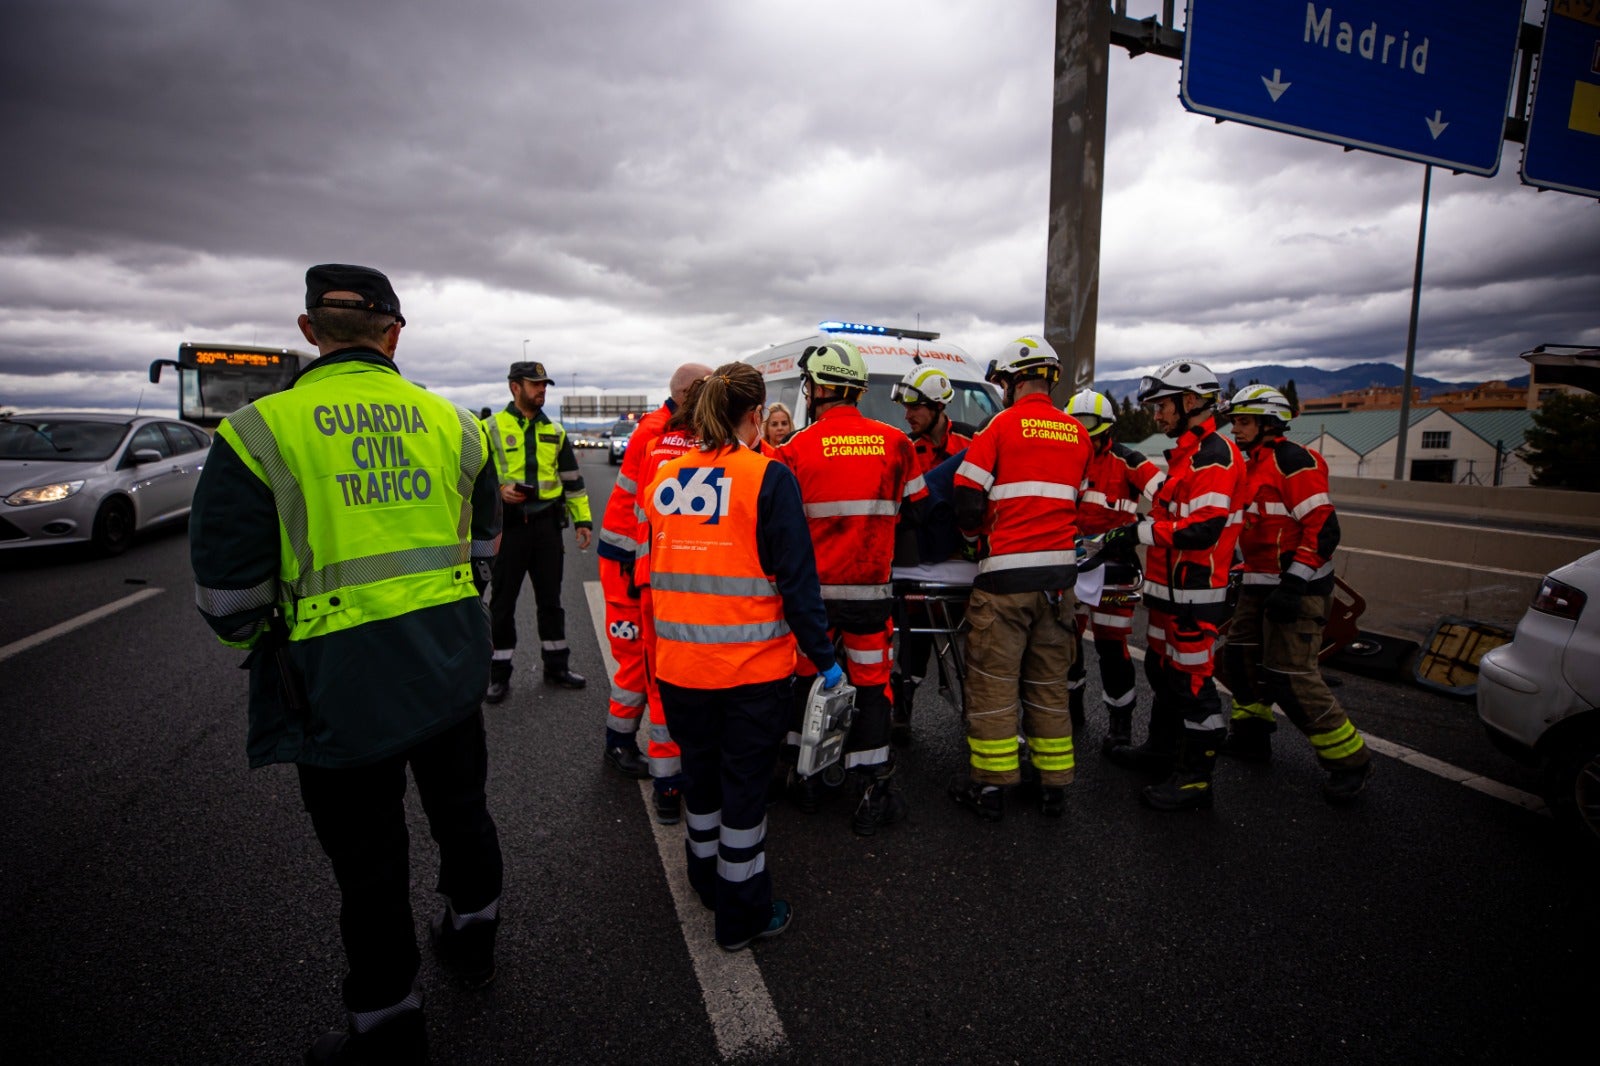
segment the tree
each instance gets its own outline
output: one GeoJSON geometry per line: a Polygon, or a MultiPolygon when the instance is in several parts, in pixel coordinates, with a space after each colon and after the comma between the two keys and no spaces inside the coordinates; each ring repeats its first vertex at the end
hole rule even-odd
{"type": "Polygon", "coordinates": [[[1532,484],[1542,487],[1562,487],[1586,491],[1600,491],[1600,396],[1588,393],[1580,394],[1557,393],[1550,396],[1534,416],[1534,424],[1525,435],[1529,464],[1534,472],[1532,484]]]}
{"type": "Polygon", "coordinates": [[[1294,380],[1290,378],[1279,391],[1283,394],[1285,398],[1288,402],[1292,412],[1297,416],[1300,410],[1300,405],[1294,380]]]}
{"type": "Polygon", "coordinates": [[[1140,406],[1133,403],[1131,397],[1125,396],[1118,410],[1116,422],[1112,429],[1114,440],[1124,443],[1138,443],[1158,432],[1153,417],[1140,406]]]}

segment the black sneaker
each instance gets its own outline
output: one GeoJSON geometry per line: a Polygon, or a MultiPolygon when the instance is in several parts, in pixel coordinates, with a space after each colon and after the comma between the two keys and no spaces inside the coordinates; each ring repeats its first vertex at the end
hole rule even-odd
{"type": "Polygon", "coordinates": [[[307,1066],[378,1066],[424,1064],[428,1061],[427,1032],[422,1009],[407,1009],[363,1034],[334,1030],[317,1039],[307,1051],[304,1060],[307,1066]]]}
{"type": "Polygon", "coordinates": [[[681,822],[682,800],[681,792],[677,789],[655,790],[654,806],[655,818],[658,823],[664,825],[674,825],[681,822]]]}
{"type": "Polygon", "coordinates": [[[447,905],[430,922],[429,941],[436,958],[457,984],[469,989],[481,988],[491,983],[495,978],[494,944],[499,918],[472,922],[459,929],[455,927],[451,908],[447,905]]]}
{"type": "Polygon", "coordinates": [[[958,777],[948,788],[947,793],[957,804],[973,812],[986,821],[996,822],[1002,820],[1004,809],[1004,796],[1000,787],[958,777]]]}
{"type": "Polygon", "coordinates": [[[1323,795],[1328,803],[1338,806],[1353,803],[1364,789],[1373,771],[1371,761],[1359,767],[1336,769],[1330,772],[1328,780],[1323,784],[1323,795]]]}
{"type": "Polygon", "coordinates": [[[776,900],[772,901],[772,916],[767,926],[756,934],[736,943],[719,945],[723,950],[731,953],[743,950],[757,940],[771,939],[781,935],[791,924],[793,916],[793,909],[787,901],[776,900]]]}
{"type": "Polygon", "coordinates": [[[1041,813],[1046,817],[1057,818],[1064,816],[1065,810],[1065,789],[1061,787],[1052,787],[1046,786],[1041,789],[1040,800],[1041,813]]]}
{"type": "Polygon", "coordinates": [[[546,685],[574,690],[585,689],[587,681],[585,677],[570,670],[565,668],[558,670],[547,670],[544,674],[544,681],[546,685]]]}
{"type": "Polygon", "coordinates": [[[628,778],[643,779],[650,777],[648,762],[635,746],[630,744],[607,747],[605,751],[605,760],[619,772],[628,778]]]}
{"type": "Polygon", "coordinates": [[[509,680],[503,681],[493,681],[489,683],[483,702],[487,704],[498,704],[504,701],[509,693],[509,680]]]}

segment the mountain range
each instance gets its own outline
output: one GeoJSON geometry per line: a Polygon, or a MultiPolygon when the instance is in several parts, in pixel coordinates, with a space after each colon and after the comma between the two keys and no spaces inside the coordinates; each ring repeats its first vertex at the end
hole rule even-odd
{"type": "MultiPolygon", "coordinates": [[[[1403,368],[1392,364],[1369,362],[1328,370],[1307,366],[1260,365],[1240,368],[1223,375],[1221,383],[1226,391],[1231,380],[1238,389],[1254,381],[1281,389],[1292,379],[1300,399],[1309,399],[1372,387],[1400,387],[1403,382],[1403,368]]],[[[1451,382],[1413,374],[1413,385],[1420,389],[1424,401],[1438,394],[1470,388],[1483,382],[1451,382]]],[[[1139,378],[1126,378],[1098,381],[1094,387],[1119,402],[1136,391],[1139,378]]],[[[1528,375],[1506,381],[1511,387],[1527,387],[1528,375]]]]}

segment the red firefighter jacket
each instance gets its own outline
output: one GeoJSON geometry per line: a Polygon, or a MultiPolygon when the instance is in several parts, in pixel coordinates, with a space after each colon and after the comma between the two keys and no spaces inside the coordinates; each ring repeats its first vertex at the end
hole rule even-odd
{"type": "MultiPolygon", "coordinates": [[[[645,487],[651,484],[665,463],[695,450],[696,442],[688,426],[668,430],[645,442],[641,452],[638,484],[645,487]]],[[[650,544],[644,500],[635,500],[636,527],[633,535],[639,547],[634,570],[634,584],[641,588],[650,585],[650,544]]],[[[629,451],[633,449],[634,441],[630,440],[629,451]]],[[[642,431],[636,429],[635,436],[642,431]]]]}
{"type": "Polygon", "coordinates": [[[603,557],[626,563],[634,559],[638,550],[637,533],[636,496],[639,488],[649,482],[640,478],[646,444],[661,434],[675,406],[670,401],[642,416],[628,442],[615,484],[607,503],[602,520],[597,553],[603,557]]]}
{"type": "Polygon", "coordinates": [[[1154,496],[1151,514],[1138,524],[1139,540],[1150,548],[1146,555],[1144,597],[1149,609],[1189,615],[1197,620],[1220,623],[1230,615],[1227,599],[1229,572],[1242,523],[1242,509],[1248,501],[1245,460],[1232,440],[1217,433],[1215,419],[1211,416],[1185,430],[1167,453],[1168,474],[1154,496]]]}
{"type": "Polygon", "coordinates": [[[910,441],[903,432],[862,414],[855,406],[840,403],[825,410],[818,419],[791,437],[779,450],[780,459],[796,474],[815,551],[825,604],[868,604],[880,609],[866,612],[886,616],[891,602],[891,574],[896,520],[903,504],[919,512],[927,493],[910,441]]]}
{"type": "Polygon", "coordinates": [[[1243,554],[1242,579],[1245,586],[1276,585],[1284,574],[1305,580],[1309,594],[1326,595],[1332,591],[1334,570],[1332,556],[1340,541],[1339,523],[1328,493],[1328,468],[1321,454],[1283,437],[1259,441],[1248,451],[1248,498],[1239,545],[1243,554]]]}
{"type": "Polygon", "coordinates": [[[1089,462],[1078,499],[1076,523],[1079,535],[1092,537],[1132,522],[1137,518],[1138,498],[1142,495],[1148,500],[1152,499],[1166,477],[1153,461],[1122,443],[1113,442],[1103,451],[1096,449],[1089,462]]]}
{"type": "Polygon", "coordinates": [[[1087,430],[1075,419],[1054,407],[1047,393],[1027,394],[999,414],[972,441],[953,481],[957,524],[969,539],[978,539],[979,571],[973,587],[1001,593],[1064,589],[1073,585],[1075,571],[1076,499],[1090,458],[1091,444],[1087,430]]]}

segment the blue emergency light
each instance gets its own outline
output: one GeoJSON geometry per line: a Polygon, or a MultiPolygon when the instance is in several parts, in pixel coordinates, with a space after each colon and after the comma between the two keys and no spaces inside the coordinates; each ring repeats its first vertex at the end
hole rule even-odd
{"type": "Polygon", "coordinates": [[[825,333],[845,333],[890,336],[900,338],[932,341],[939,337],[940,333],[905,328],[859,323],[835,321],[819,322],[818,330],[825,333]]]}

